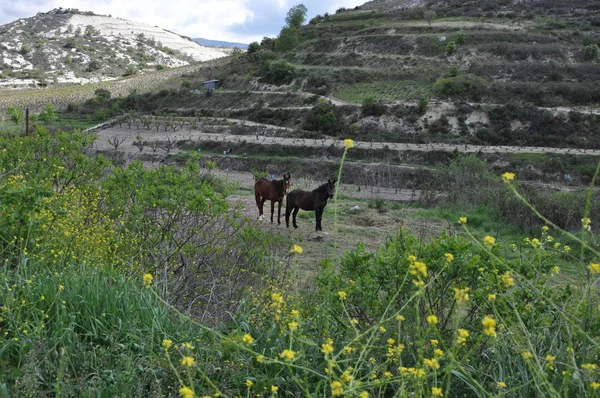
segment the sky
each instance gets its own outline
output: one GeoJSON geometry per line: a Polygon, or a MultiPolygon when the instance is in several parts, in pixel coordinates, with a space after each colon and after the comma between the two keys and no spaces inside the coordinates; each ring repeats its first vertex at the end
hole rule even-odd
{"type": "Polygon", "coordinates": [[[32,17],[39,12],[46,12],[55,8],[75,8],[81,11],[91,11],[97,14],[113,16],[157,26],[193,38],[199,37],[208,39],[246,43],[260,40],[264,37],[276,37],[284,24],[287,11],[297,4],[304,4],[308,9],[308,20],[318,14],[333,13],[340,7],[350,8],[363,4],[368,0],[127,0],[0,0],[0,26],[20,18],[32,17]]]}

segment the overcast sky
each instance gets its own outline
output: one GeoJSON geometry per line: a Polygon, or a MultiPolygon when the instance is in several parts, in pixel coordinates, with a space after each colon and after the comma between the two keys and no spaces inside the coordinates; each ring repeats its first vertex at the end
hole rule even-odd
{"type": "Polygon", "coordinates": [[[363,4],[368,0],[196,0],[21,0],[0,0],[0,25],[22,18],[30,17],[39,12],[46,12],[54,8],[76,8],[82,11],[92,11],[97,14],[109,15],[154,25],[186,36],[228,41],[248,43],[254,41],[260,41],[264,36],[275,37],[284,23],[286,13],[292,6],[302,3],[309,9],[308,19],[318,14],[331,13],[341,7],[352,7],[363,4]]]}

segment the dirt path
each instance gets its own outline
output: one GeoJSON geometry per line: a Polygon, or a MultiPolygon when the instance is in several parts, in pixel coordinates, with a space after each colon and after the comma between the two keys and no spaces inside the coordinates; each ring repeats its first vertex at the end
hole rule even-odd
{"type": "MultiPolygon", "coordinates": [[[[238,135],[206,133],[199,129],[193,130],[181,130],[174,132],[130,129],[126,127],[113,127],[96,131],[99,137],[95,145],[100,150],[115,149],[108,141],[117,139],[122,140],[121,149],[127,152],[135,152],[139,150],[132,146],[137,134],[141,135],[144,140],[152,141],[153,140],[164,141],[168,139],[181,140],[206,141],[238,143],[259,143],[265,145],[282,145],[296,147],[327,147],[332,146],[343,148],[345,142],[334,139],[313,139],[278,137],[269,137],[258,135],[238,135]]],[[[595,156],[600,155],[600,150],[568,148],[534,147],[504,146],[489,146],[457,144],[446,144],[438,143],[424,144],[381,142],[373,142],[355,141],[356,147],[361,148],[381,149],[386,148],[399,151],[417,151],[421,152],[434,151],[473,153],[546,153],[595,156]]],[[[262,126],[273,129],[281,127],[255,123],[251,125],[262,126]]],[[[252,122],[246,122],[249,126],[252,122]]]]}

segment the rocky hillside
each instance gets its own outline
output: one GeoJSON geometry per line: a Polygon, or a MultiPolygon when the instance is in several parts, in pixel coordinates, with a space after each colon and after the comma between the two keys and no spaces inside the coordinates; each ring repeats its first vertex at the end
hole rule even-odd
{"type": "Polygon", "coordinates": [[[56,9],[46,13],[40,13],[33,17],[18,20],[0,27],[0,86],[5,88],[66,83],[82,83],[109,80],[123,76],[154,71],[166,68],[187,65],[192,62],[209,60],[229,55],[229,50],[202,46],[190,39],[162,29],[141,23],[68,9],[56,9]]]}

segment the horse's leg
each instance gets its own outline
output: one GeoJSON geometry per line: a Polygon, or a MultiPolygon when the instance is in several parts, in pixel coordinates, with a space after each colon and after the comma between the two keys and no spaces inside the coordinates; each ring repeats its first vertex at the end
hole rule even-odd
{"type": "Polygon", "coordinates": [[[316,231],[320,231],[322,230],[321,223],[323,211],[323,209],[317,209],[315,210],[316,220],[316,231]]]}
{"type": "Polygon", "coordinates": [[[280,200],[278,203],[278,225],[282,224],[281,223],[280,219],[281,217],[281,209],[283,200],[280,200]]]}
{"type": "Polygon", "coordinates": [[[273,223],[274,209],[275,202],[272,199],[271,201],[271,223],[273,223]]]}
{"type": "Polygon", "coordinates": [[[298,228],[296,221],[296,216],[299,210],[299,207],[295,207],[297,208],[294,208],[293,213],[293,224],[294,228],[298,228]]]}
{"type": "Polygon", "coordinates": [[[260,202],[259,211],[260,215],[259,216],[260,219],[263,219],[264,215],[263,214],[264,203],[266,200],[266,198],[261,198],[260,202]]]}
{"type": "Polygon", "coordinates": [[[286,227],[289,228],[289,222],[290,214],[292,210],[292,208],[289,203],[286,204],[285,219],[286,223],[286,227]]]}
{"type": "Polygon", "coordinates": [[[255,191],[255,198],[257,207],[259,211],[259,215],[258,219],[260,219],[260,217],[262,214],[261,198],[260,195],[256,189],[255,191]]]}

